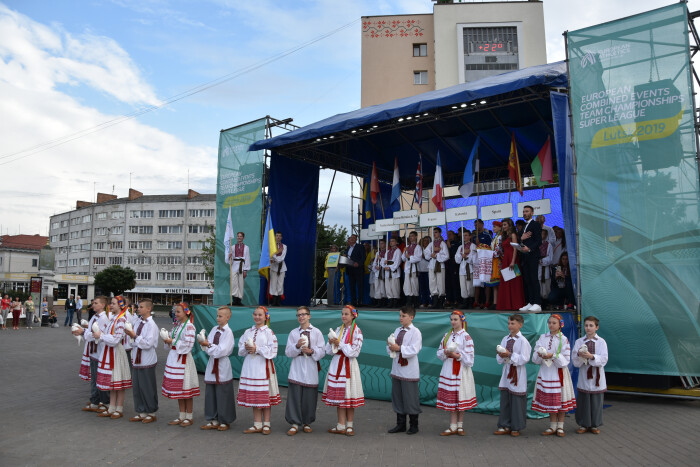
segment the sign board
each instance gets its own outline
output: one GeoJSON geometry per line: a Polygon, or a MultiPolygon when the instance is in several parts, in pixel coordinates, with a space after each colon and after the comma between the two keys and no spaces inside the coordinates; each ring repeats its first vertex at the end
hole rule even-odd
{"type": "Polygon", "coordinates": [[[397,230],[400,228],[395,224],[393,219],[379,219],[375,224],[375,228],[377,232],[387,232],[397,230]]]}
{"type": "Polygon", "coordinates": [[[160,287],[138,286],[125,292],[130,293],[153,293],[174,294],[178,295],[182,294],[189,295],[212,295],[214,291],[207,288],[196,288],[160,287]]]}
{"type": "Polygon", "coordinates": [[[432,213],[425,213],[420,215],[420,226],[423,227],[440,226],[445,225],[446,221],[445,212],[434,212],[432,213]]]}
{"type": "Polygon", "coordinates": [[[513,218],[513,205],[510,203],[503,203],[505,204],[500,204],[488,206],[481,206],[481,220],[491,220],[509,218],[513,218]]]}
{"type": "Polygon", "coordinates": [[[446,218],[447,222],[455,222],[472,220],[477,218],[477,210],[476,206],[472,205],[468,206],[446,209],[446,218]]]}
{"type": "Polygon", "coordinates": [[[523,202],[519,202],[517,205],[517,216],[522,218],[523,214],[523,210],[524,206],[528,205],[533,207],[534,211],[533,217],[536,217],[538,215],[542,215],[551,213],[551,204],[550,199],[542,199],[538,200],[523,202]]]}
{"type": "Polygon", "coordinates": [[[367,229],[362,229],[360,232],[360,241],[370,241],[380,239],[385,237],[384,232],[377,232],[375,224],[370,224],[367,229]]]}
{"type": "Polygon", "coordinates": [[[404,224],[414,224],[418,222],[418,210],[408,210],[406,211],[398,211],[393,213],[393,220],[395,225],[404,224]]]}

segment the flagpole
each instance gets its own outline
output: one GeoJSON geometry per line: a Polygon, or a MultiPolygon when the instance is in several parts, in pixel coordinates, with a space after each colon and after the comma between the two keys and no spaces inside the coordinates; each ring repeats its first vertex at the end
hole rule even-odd
{"type": "MultiPolygon", "coordinates": [[[[379,191],[380,206],[382,211],[383,219],[387,219],[386,218],[383,205],[383,201],[381,193],[381,187],[379,191]]],[[[376,218],[375,216],[375,220],[376,222],[376,218]]]]}
{"type": "MultiPolygon", "coordinates": [[[[230,278],[229,283],[230,287],[229,300],[232,305],[233,305],[232,291],[233,287],[233,276],[232,272],[233,268],[233,261],[231,261],[229,271],[230,278]]],[[[232,238],[230,238],[229,241],[229,256],[231,256],[231,252],[232,244],[231,246],[232,238]]]]}

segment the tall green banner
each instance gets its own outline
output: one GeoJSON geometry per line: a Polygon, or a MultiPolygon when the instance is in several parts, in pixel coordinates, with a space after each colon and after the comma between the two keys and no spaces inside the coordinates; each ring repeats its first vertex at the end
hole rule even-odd
{"type": "Polygon", "coordinates": [[[262,200],[261,196],[264,160],[263,151],[248,152],[249,145],[265,138],[266,117],[249,123],[221,131],[219,144],[216,211],[216,241],[214,273],[214,293],[213,300],[215,304],[227,304],[231,303],[230,265],[226,263],[224,240],[228,215],[231,214],[234,244],[236,240],[236,232],[245,233],[245,244],[249,247],[251,268],[245,280],[245,294],[242,302],[249,304],[258,304],[259,282],[258,268],[260,252],[262,200]]]}
{"type": "Polygon", "coordinates": [[[692,90],[686,4],[682,2],[642,14],[568,33],[567,44],[574,141],[577,166],[577,184],[582,316],[595,315],[601,319],[601,334],[607,338],[611,358],[606,369],[613,372],[666,375],[700,375],[700,327],[698,320],[700,304],[700,195],[694,131],[692,90]]]}

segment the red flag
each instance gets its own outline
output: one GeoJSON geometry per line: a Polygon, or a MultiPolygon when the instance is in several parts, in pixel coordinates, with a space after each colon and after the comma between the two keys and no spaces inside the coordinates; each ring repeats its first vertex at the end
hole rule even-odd
{"type": "Polygon", "coordinates": [[[511,146],[508,166],[509,172],[509,178],[515,182],[517,189],[521,196],[523,195],[523,188],[518,155],[515,140],[515,136],[513,131],[512,133],[511,146]]]}
{"type": "Polygon", "coordinates": [[[377,201],[377,197],[379,194],[380,188],[379,188],[376,164],[373,160],[373,167],[371,175],[370,187],[370,191],[371,199],[372,204],[376,205],[377,201]]]}
{"type": "Polygon", "coordinates": [[[443,185],[443,181],[442,170],[439,151],[438,150],[436,170],[434,180],[433,195],[432,200],[436,207],[439,212],[444,211],[443,185]]]}
{"type": "Polygon", "coordinates": [[[540,160],[542,167],[540,180],[537,180],[542,182],[546,181],[550,183],[554,183],[553,173],[551,148],[550,139],[548,136],[546,143],[540,151],[538,155],[538,159],[540,160]]]}

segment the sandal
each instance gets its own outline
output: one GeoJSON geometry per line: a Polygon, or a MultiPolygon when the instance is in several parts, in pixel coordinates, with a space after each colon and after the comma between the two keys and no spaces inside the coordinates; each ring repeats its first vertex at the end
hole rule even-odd
{"type": "Polygon", "coordinates": [[[456,431],[456,434],[459,436],[465,436],[465,432],[463,428],[458,427],[456,431]]]}
{"type": "Polygon", "coordinates": [[[587,428],[583,427],[579,427],[576,431],[577,434],[582,434],[587,432],[588,430],[587,428]]]}
{"type": "Polygon", "coordinates": [[[354,436],[355,434],[353,427],[347,427],[345,431],[345,435],[348,436],[354,436]]]}
{"type": "Polygon", "coordinates": [[[251,426],[251,427],[243,431],[244,434],[249,434],[258,433],[262,432],[262,427],[258,428],[254,427],[256,426],[251,426]]]}
{"type": "Polygon", "coordinates": [[[510,428],[506,428],[500,427],[492,433],[495,435],[504,435],[512,433],[510,428]]]}
{"type": "Polygon", "coordinates": [[[216,425],[210,422],[206,424],[201,426],[200,427],[201,430],[217,430],[219,425],[218,424],[216,425]]]}
{"type": "Polygon", "coordinates": [[[158,419],[156,418],[158,417],[149,415],[144,418],[143,417],[142,423],[144,423],[146,424],[155,422],[158,419]]]}
{"type": "Polygon", "coordinates": [[[219,431],[228,431],[230,428],[230,426],[226,424],[219,424],[216,429],[219,431]]]}
{"type": "Polygon", "coordinates": [[[557,428],[556,433],[557,436],[560,437],[565,437],[566,435],[566,434],[563,428],[557,428]]]}
{"type": "Polygon", "coordinates": [[[450,436],[456,434],[457,432],[456,430],[452,430],[448,428],[449,429],[447,429],[440,433],[440,436],[450,436]]]}
{"type": "Polygon", "coordinates": [[[313,431],[310,425],[304,425],[303,427],[303,431],[306,433],[311,433],[313,431]]]}
{"type": "Polygon", "coordinates": [[[130,418],[129,421],[132,422],[141,422],[145,417],[142,418],[140,415],[136,415],[136,416],[130,418]]]}
{"type": "Polygon", "coordinates": [[[341,430],[337,428],[337,425],[334,425],[332,428],[328,429],[328,433],[335,434],[345,434],[346,432],[346,430],[341,430]]]}
{"type": "Polygon", "coordinates": [[[116,411],[112,413],[110,417],[112,419],[118,419],[123,417],[123,414],[120,412],[116,411]]]}
{"type": "Polygon", "coordinates": [[[169,423],[168,421],[168,425],[179,425],[184,421],[178,418],[173,420],[172,419],[169,423]]]}
{"type": "Polygon", "coordinates": [[[189,419],[185,419],[184,421],[183,419],[179,425],[179,426],[183,427],[187,427],[192,425],[193,423],[193,421],[189,419]]]}
{"type": "Polygon", "coordinates": [[[288,437],[289,436],[293,436],[296,435],[298,431],[297,427],[292,426],[287,432],[288,437]]]}
{"type": "Polygon", "coordinates": [[[111,417],[111,413],[106,410],[104,411],[102,411],[97,414],[98,417],[102,417],[107,418],[111,417]]]}
{"type": "Polygon", "coordinates": [[[555,434],[555,430],[550,427],[551,428],[548,428],[540,434],[543,436],[549,436],[555,434]]]}
{"type": "Polygon", "coordinates": [[[271,432],[271,427],[269,426],[263,426],[261,432],[264,435],[269,435],[271,432]]]}

